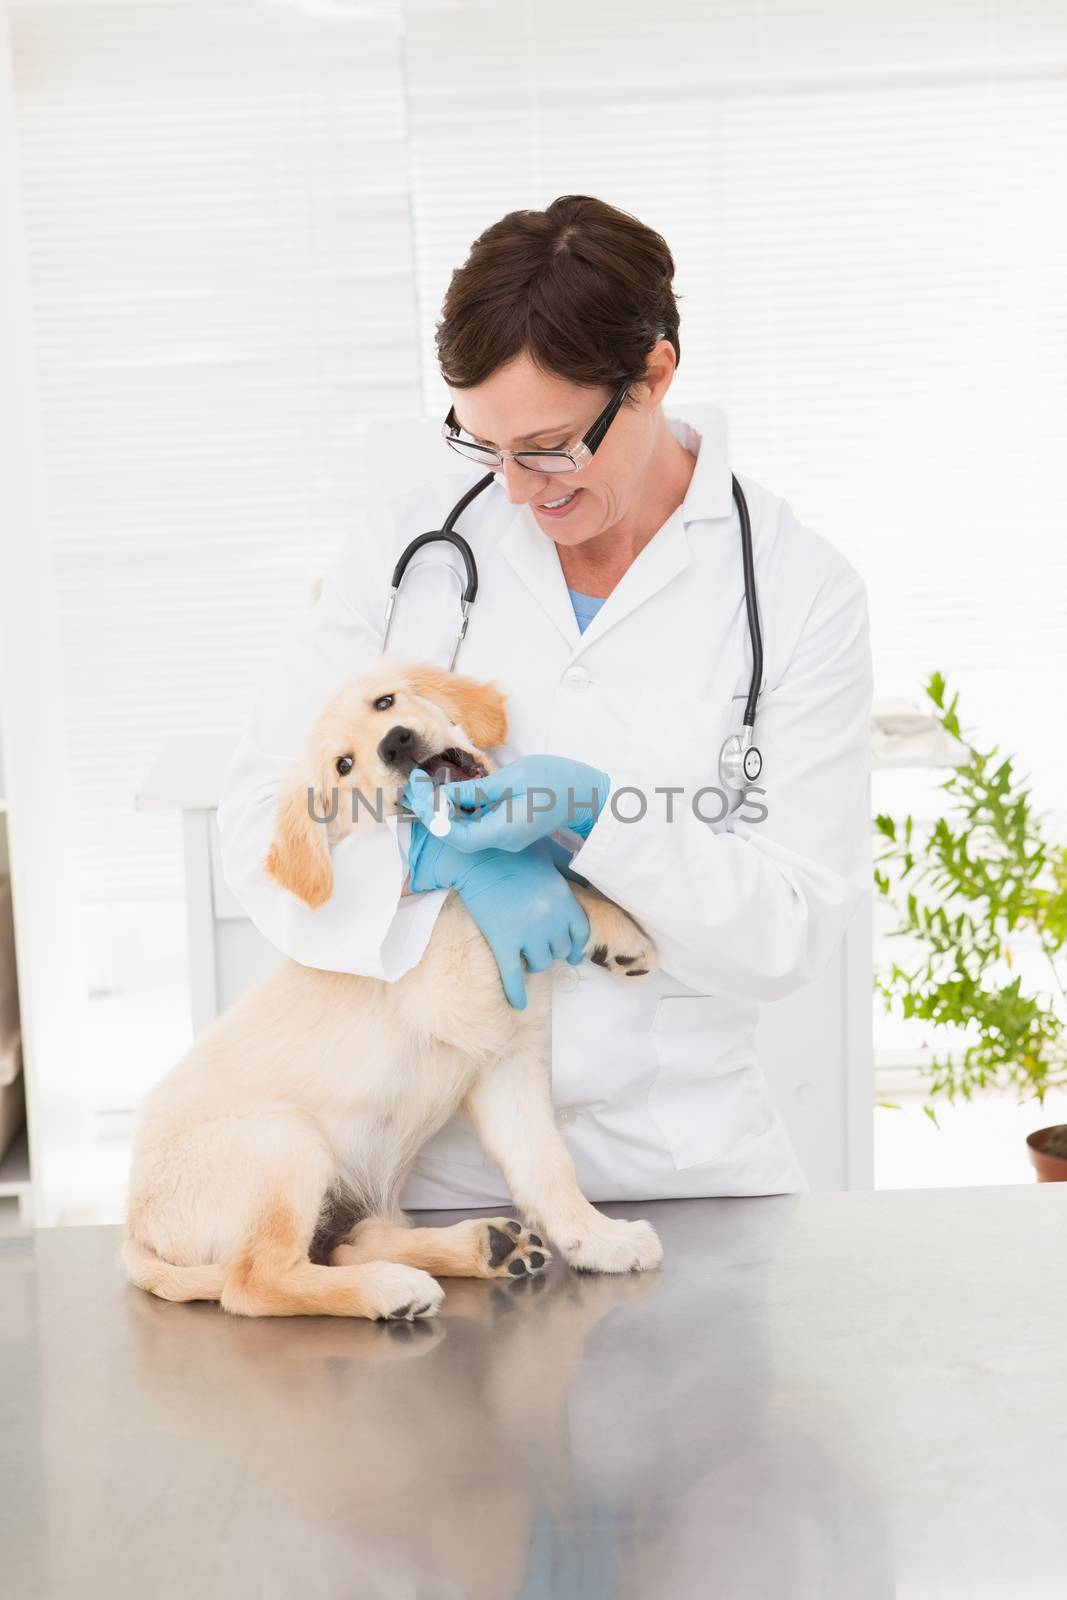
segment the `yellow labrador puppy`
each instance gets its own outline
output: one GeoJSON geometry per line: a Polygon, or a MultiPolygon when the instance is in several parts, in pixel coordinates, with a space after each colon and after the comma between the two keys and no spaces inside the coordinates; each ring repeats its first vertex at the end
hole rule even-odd
{"type": "MultiPolygon", "coordinates": [[[[663,1253],[651,1224],[606,1218],[585,1199],[554,1119],[545,1053],[552,973],[527,974],[528,1008],[517,1012],[506,1002],[494,956],[457,895],[444,904],[421,962],[396,982],[307,968],[289,959],[219,1018],[145,1099],[135,1139],[122,1259],[133,1283],[167,1300],[218,1300],[226,1311],[252,1316],[314,1314],[407,1319],[435,1315],[444,1293],[434,1276],[497,1278],[541,1271],[550,1257],[541,1235],[547,1235],[574,1268],[616,1273],[655,1267],[663,1253]],[[470,1219],[445,1228],[413,1228],[398,1206],[398,1193],[421,1147],[460,1106],[466,1107],[488,1156],[498,1165],[528,1226],[510,1217],[470,1219]]],[[[486,751],[507,739],[506,711],[496,688],[430,669],[383,664],[340,691],[316,720],[303,762],[280,806],[266,871],[313,909],[332,894],[330,845],[396,811],[413,765],[445,778],[485,775],[493,766],[486,751]]],[[[615,975],[638,977],[656,965],[650,941],[624,912],[589,888],[573,887],[589,919],[591,957],[615,975]]]]}

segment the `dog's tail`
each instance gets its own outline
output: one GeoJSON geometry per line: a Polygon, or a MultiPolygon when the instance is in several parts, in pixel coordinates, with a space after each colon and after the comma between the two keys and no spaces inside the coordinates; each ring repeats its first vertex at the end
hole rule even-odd
{"type": "Polygon", "coordinates": [[[227,1267],[222,1263],[193,1266],[177,1266],[166,1261],[148,1246],[127,1235],[122,1243],[121,1259],[133,1284],[169,1301],[181,1302],[197,1300],[220,1301],[227,1267]]]}

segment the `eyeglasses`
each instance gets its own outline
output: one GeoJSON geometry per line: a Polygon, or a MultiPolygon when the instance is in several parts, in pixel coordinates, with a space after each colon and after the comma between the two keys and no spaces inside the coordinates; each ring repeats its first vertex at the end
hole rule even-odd
{"type": "Polygon", "coordinates": [[[527,470],[548,474],[580,471],[588,465],[606,434],[630,387],[630,380],[626,380],[618,389],[607,406],[596,419],[580,441],[569,450],[500,451],[479,443],[459,428],[451,406],[442,428],[442,434],[449,446],[458,453],[482,466],[496,470],[502,467],[504,458],[508,457],[527,470]]]}

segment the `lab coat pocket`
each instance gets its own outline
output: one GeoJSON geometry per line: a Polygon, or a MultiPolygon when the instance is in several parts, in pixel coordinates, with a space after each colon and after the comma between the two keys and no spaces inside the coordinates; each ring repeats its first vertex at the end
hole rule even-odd
{"type": "Polygon", "coordinates": [[[660,998],[650,1030],[659,1064],[648,1098],[649,1113],[660,1130],[678,1170],[705,1163],[732,1159],[747,1142],[766,1133],[775,1119],[756,1060],[751,1010],[715,996],[675,995],[660,998]]]}

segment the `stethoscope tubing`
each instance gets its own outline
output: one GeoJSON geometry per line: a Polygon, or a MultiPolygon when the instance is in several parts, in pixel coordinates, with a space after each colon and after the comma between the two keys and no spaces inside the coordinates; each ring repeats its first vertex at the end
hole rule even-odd
{"type": "Polygon", "coordinates": [[[736,476],[732,474],[732,493],[739,514],[747,620],[752,650],[752,673],[743,724],[749,727],[754,727],[757,700],[762,677],[763,649],[758,610],[750,518],[746,498],[736,476]]]}
{"type": "MultiPolygon", "coordinates": [[[[463,494],[450,511],[442,528],[421,534],[411,541],[401,554],[393,570],[384,621],[382,655],[386,650],[399,592],[410,561],[419,550],[428,544],[442,541],[451,544],[459,553],[465,569],[465,580],[461,597],[461,620],[449,663],[449,671],[453,670],[459,649],[466,634],[471,610],[477,597],[479,577],[475,556],[469,542],[455,530],[455,523],[467,508],[498,476],[490,471],[463,494]]],[[[750,518],[746,498],[737,477],[732,474],[732,492],[740,523],[746,614],[752,650],[752,674],[743,719],[745,729],[753,730],[763,667],[763,644],[758,610],[750,518]]],[[[746,748],[751,742],[750,733],[743,737],[746,748]]]]}

